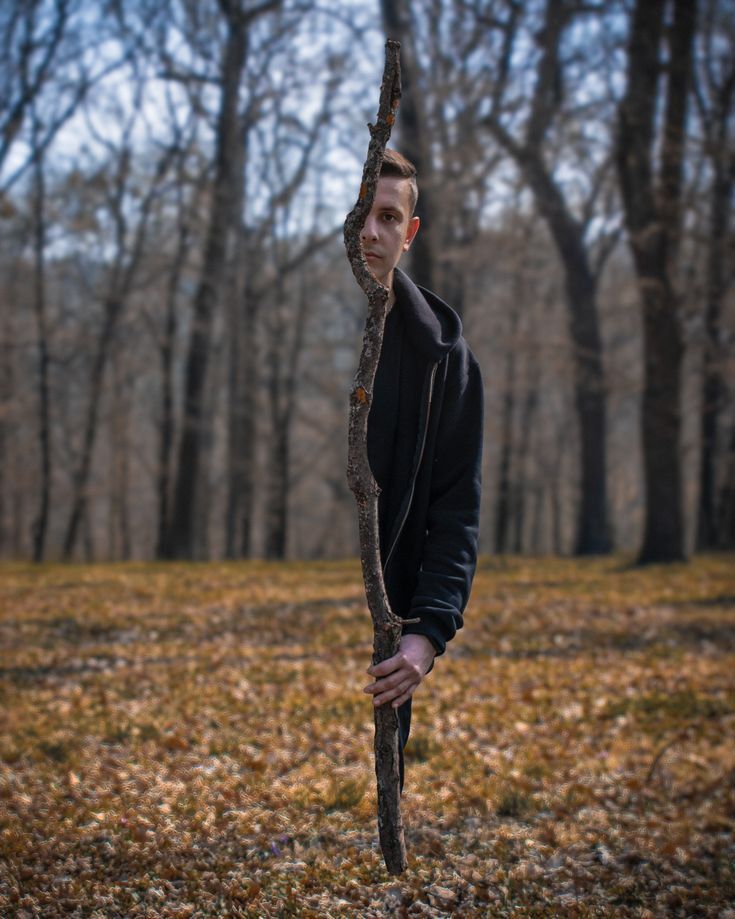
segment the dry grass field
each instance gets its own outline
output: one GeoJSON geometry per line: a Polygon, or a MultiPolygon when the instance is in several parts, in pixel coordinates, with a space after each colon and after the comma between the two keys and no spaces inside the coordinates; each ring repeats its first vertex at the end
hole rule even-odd
{"type": "Polygon", "coordinates": [[[483,559],[464,627],[416,694],[403,806],[410,869],[398,879],[386,874],[377,844],[370,699],[362,692],[370,659],[371,630],[356,562],[275,565],[262,563],[80,566],[0,566],[0,915],[24,917],[355,916],[735,916],[735,557],[712,555],[681,566],[629,568],[624,560],[483,559]]]}

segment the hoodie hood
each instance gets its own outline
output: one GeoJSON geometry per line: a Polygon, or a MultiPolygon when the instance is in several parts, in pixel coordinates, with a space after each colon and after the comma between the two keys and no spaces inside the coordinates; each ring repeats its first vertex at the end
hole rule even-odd
{"type": "Polygon", "coordinates": [[[460,318],[452,308],[432,292],[418,286],[400,269],[396,267],[393,280],[397,304],[399,304],[407,333],[414,347],[433,362],[439,362],[452,350],[461,338],[462,326],[460,318]]]}

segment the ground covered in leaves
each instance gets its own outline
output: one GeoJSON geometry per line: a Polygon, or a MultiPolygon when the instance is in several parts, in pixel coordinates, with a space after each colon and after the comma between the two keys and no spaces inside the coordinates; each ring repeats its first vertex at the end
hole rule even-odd
{"type": "Polygon", "coordinates": [[[182,917],[195,916],[735,916],[735,558],[724,555],[696,559],[693,564],[632,569],[622,560],[485,560],[480,566],[465,626],[416,694],[403,805],[410,868],[399,879],[386,874],[377,844],[370,698],[362,693],[372,646],[357,563],[62,566],[2,565],[0,643],[0,916],[182,917]]]}

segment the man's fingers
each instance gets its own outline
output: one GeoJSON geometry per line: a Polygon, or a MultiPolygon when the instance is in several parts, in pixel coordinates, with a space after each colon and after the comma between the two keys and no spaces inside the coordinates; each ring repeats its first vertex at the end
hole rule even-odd
{"type": "Polygon", "coordinates": [[[403,660],[401,652],[377,664],[372,665],[367,671],[368,675],[379,677],[386,676],[390,674],[400,667],[403,660]]]}
{"type": "Polygon", "coordinates": [[[389,675],[376,680],[364,688],[364,692],[376,694],[391,690],[403,684],[407,684],[413,682],[419,683],[422,677],[419,669],[412,665],[404,661],[399,669],[392,671],[389,675]]]}
{"type": "Polygon", "coordinates": [[[408,698],[418,686],[420,681],[416,681],[415,677],[411,677],[403,680],[394,687],[386,690],[375,696],[373,705],[378,706],[404,696],[408,698]]]}
{"type": "Polygon", "coordinates": [[[405,672],[395,671],[390,676],[384,677],[365,687],[366,692],[378,693],[392,689],[397,686],[407,678],[405,672]]]}
{"type": "Polygon", "coordinates": [[[391,702],[392,707],[397,708],[410,698],[417,687],[415,687],[409,691],[404,693],[399,697],[395,699],[391,702]]]}
{"type": "Polygon", "coordinates": [[[373,682],[364,688],[364,692],[373,694],[375,707],[391,702],[393,706],[401,705],[409,698],[422,681],[425,671],[414,659],[416,654],[409,655],[403,650],[383,661],[368,668],[367,673],[376,678],[373,682]]]}

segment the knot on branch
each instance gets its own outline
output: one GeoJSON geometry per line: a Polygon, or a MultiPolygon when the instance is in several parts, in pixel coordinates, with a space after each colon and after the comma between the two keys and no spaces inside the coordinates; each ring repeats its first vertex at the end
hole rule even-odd
{"type": "Polygon", "coordinates": [[[392,631],[404,625],[419,623],[421,618],[401,618],[391,611],[389,611],[387,618],[382,624],[382,628],[387,631],[392,631]]]}
{"type": "Polygon", "coordinates": [[[352,393],[353,399],[360,404],[371,404],[372,394],[362,386],[358,384],[352,393]]]}

